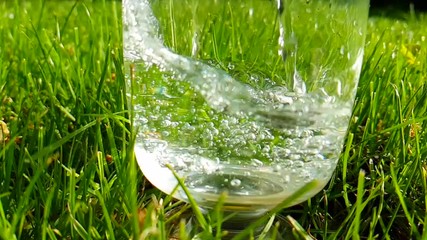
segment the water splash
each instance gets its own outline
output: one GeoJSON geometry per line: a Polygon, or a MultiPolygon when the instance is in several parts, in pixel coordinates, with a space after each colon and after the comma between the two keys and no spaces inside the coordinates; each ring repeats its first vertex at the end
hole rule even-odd
{"type": "Polygon", "coordinates": [[[165,46],[160,34],[157,20],[153,13],[147,0],[131,1],[133,0],[124,0],[124,24],[127,28],[124,32],[124,52],[125,58],[131,61],[138,61],[142,60],[146,63],[157,65],[161,69],[167,71],[172,72],[177,80],[182,80],[190,82],[197,92],[203,95],[208,104],[213,108],[219,111],[237,112],[242,111],[248,111],[251,107],[249,103],[257,102],[259,97],[254,95],[256,91],[234,79],[225,72],[190,58],[176,54],[165,46]]]}
{"type": "MultiPolygon", "coordinates": [[[[300,121],[301,114],[297,120],[294,110],[288,108],[291,102],[295,102],[302,98],[306,93],[305,83],[296,70],[296,41],[290,41],[285,45],[290,49],[294,49],[291,53],[294,67],[293,82],[293,93],[282,87],[280,93],[277,89],[259,90],[251,87],[238,81],[230,76],[224,71],[220,69],[212,67],[194,59],[177,54],[165,46],[161,35],[159,32],[159,24],[151,8],[148,0],[124,0],[123,4],[124,6],[124,57],[129,61],[138,62],[143,61],[147,66],[156,65],[162,70],[173,73],[176,80],[189,82],[195,90],[201,94],[210,107],[220,112],[226,112],[232,114],[244,113],[249,115],[253,115],[257,118],[267,123],[275,122],[278,120],[288,122],[300,121]],[[275,111],[275,115],[268,114],[271,110],[275,111]]],[[[279,43],[281,47],[285,48],[284,35],[284,28],[282,23],[280,23],[280,32],[279,43]]],[[[278,9],[282,9],[281,0],[277,0],[279,4],[278,9]]],[[[301,122],[311,123],[308,120],[301,122]]],[[[198,50],[193,48],[193,52],[198,50]]]]}

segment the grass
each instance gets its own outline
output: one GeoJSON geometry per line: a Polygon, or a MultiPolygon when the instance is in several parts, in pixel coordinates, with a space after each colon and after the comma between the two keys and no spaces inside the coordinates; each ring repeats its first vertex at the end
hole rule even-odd
{"type": "MultiPolygon", "coordinates": [[[[64,2],[35,0],[26,2],[18,1],[4,1],[0,3],[0,114],[1,121],[0,152],[0,236],[4,239],[172,239],[172,235],[180,239],[189,239],[197,232],[200,239],[219,239],[223,233],[214,229],[220,229],[221,213],[220,209],[208,216],[199,216],[192,232],[185,228],[190,206],[173,200],[158,191],[145,181],[136,164],[132,151],[133,139],[126,103],[126,93],[122,70],[120,3],[115,1],[76,1],[64,2]]],[[[389,18],[379,15],[371,17],[365,50],[364,64],[348,136],[339,165],[329,185],[320,193],[305,203],[281,211],[267,220],[274,233],[280,236],[284,222],[293,227],[289,231],[298,239],[313,237],[320,239],[427,239],[426,191],[427,167],[427,137],[426,132],[427,90],[426,86],[427,68],[427,20],[426,15],[412,12],[399,14],[399,18],[389,18]]],[[[244,234],[252,234],[249,228],[244,234]]],[[[243,240],[250,237],[241,235],[243,240]]]]}

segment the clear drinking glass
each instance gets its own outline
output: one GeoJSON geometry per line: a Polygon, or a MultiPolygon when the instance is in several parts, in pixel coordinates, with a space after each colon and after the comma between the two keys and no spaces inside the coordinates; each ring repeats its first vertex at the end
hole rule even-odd
{"type": "Polygon", "coordinates": [[[363,58],[363,51],[369,4],[367,0],[136,0],[123,0],[125,70],[133,116],[133,122],[138,131],[135,147],[137,161],[146,178],[155,186],[164,192],[186,202],[187,198],[181,187],[173,193],[178,183],[171,169],[184,179],[185,185],[202,208],[214,207],[222,193],[228,194],[224,203],[224,211],[237,211],[244,215],[256,216],[271,209],[308,183],[315,181],[316,187],[291,203],[296,204],[313,196],[327,184],[337,164],[350,118],[363,58]]]}

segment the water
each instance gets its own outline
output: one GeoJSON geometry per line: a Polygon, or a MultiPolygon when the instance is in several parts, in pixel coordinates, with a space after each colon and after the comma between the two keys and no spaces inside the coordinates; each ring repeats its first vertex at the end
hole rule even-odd
{"type": "MultiPolygon", "coordinates": [[[[173,168],[178,175],[185,178],[185,184],[201,206],[213,207],[221,194],[227,193],[225,208],[247,211],[271,208],[314,179],[318,183],[317,187],[291,204],[296,204],[315,194],[326,185],[336,165],[347,129],[363,51],[358,48],[334,58],[328,57],[331,65],[345,58],[345,64],[337,65],[340,75],[334,76],[328,68],[310,68],[310,74],[321,77],[316,81],[304,70],[297,69],[298,51],[295,36],[285,34],[286,26],[285,18],[270,17],[268,23],[268,15],[274,14],[277,6],[267,1],[250,1],[254,6],[241,5],[246,17],[246,22],[263,20],[272,32],[254,30],[260,43],[271,46],[258,53],[233,51],[244,45],[244,37],[237,39],[233,33],[227,38],[232,49],[222,55],[218,49],[209,54],[204,49],[215,49],[217,42],[208,33],[219,34],[221,30],[214,25],[207,31],[202,30],[214,20],[201,17],[195,9],[203,9],[203,1],[189,1],[182,10],[176,1],[124,1],[124,19],[125,67],[134,115],[134,124],[138,130],[135,149],[137,160],[146,177],[159,189],[170,194],[178,184],[168,167],[173,168]],[[179,12],[188,11],[192,17],[189,26],[180,17],[179,12]],[[254,61],[249,69],[242,68],[261,55],[266,61],[254,61]],[[348,83],[343,87],[339,77],[345,78],[348,83]],[[255,4],[261,4],[264,14],[256,8],[255,4]],[[168,8],[162,12],[162,4],[171,4],[168,8]],[[187,42],[181,49],[177,41],[187,42]],[[239,62],[239,56],[246,56],[245,60],[239,62]],[[333,80],[325,80],[328,73],[333,80]]],[[[216,6],[228,6],[228,10],[237,8],[226,1],[207,2],[214,4],[209,7],[210,14],[215,15],[216,6]]],[[[186,200],[185,194],[179,189],[174,194],[177,198],[186,200]]],[[[250,25],[241,27],[249,34],[250,25]]],[[[231,20],[232,29],[238,29],[231,20]]]]}
{"type": "MultiPolygon", "coordinates": [[[[329,103],[319,103],[312,99],[295,100],[293,104],[282,106],[290,109],[264,112],[262,116],[242,112],[234,115],[219,112],[209,108],[201,95],[193,94],[191,103],[181,95],[153,98],[149,96],[137,98],[135,102],[144,102],[140,105],[136,105],[135,124],[139,126],[139,132],[135,149],[138,162],[147,178],[157,187],[165,192],[171,193],[177,182],[166,165],[170,166],[181,176],[186,176],[186,185],[198,200],[210,206],[214,204],[220,194],[224,191],[228,192],[227,205],[266,205],[273,206],[312,180],[319,180],[318,188],[307,194],[312,195],[324,187],[332,174],[339,156],[351,108],[329,103]],[[304,104],[310,100],[315,109],[305,108],[306,112],[299,110],[292,113],[291,108],[299,109],[298,104],[304,104]]],[[[177,192],[177,198],[187,199],[181,192],[177,192]]],[[[191,91],[191,87],[185,88],[176,82],[175,86],[191,91]]],[[[173,91],[167,86],[164,91],[173,91]]]]}
{"type": "MultiPolygon", "coordinates": [[[[266,98],[258,100],[265,103],[265,109],[255,105],[247,111],[234,112],[220,111],[210,106],[203,96],[188,83],[180,81],[171,81],[168,76],[164,80],[144,85],[146,94],[134,96],[135,125],[139,127],[139,131],[135,151],[138,162],[147,178],[157,187],[167,193],[171,193],[178,182],[166,166],[170,166],[181,176],[186,176],[185,183],[197,200],[208,206],[214,205],[222,191],[228,191],[227,206],[243,205],[252,207],[264,205],[273,206],[312,180],[319,180],[318,188],[307,194],[306,198],[316,193],[327,183],[335,167],[341,148],[352,107],[334,103],[332,99],[308,96],[297,97],[290,93],[273,89],[260,94],[266,98]]],[[[134,84],[142,87],[148,79],[136,76],[134,84]]],[[[175,197],[182,199],[187,199],[179,190],[175,197]]],[[[135,69],[143,63],[132,63],[135,69]]]]}

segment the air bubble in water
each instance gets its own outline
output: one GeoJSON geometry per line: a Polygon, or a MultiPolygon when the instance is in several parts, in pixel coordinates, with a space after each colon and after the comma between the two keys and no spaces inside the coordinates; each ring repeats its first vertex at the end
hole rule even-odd
{"type": "Polygon", "coordinates": [[[241,180],[237,179],[233,179],[232,181],[231,179],[230,185],[233,187],[239,187],[241,184],[241,180]]]}
{"type": "Polygon", "coordinates": [[[219,134],[219,130],[215,128],[213,129],[212,129],[211,133],[216,136],[217,135],[219,134]]]}
{"type": "Polygon", "coordinates": [[[163,122],[163,126],[166,127],[170,126],[171,125],[171,121],[167,120],[164,120],[163,122]]]}
{"type": "Polygon", "coordinates": [[[266,145],[262,150],[263,153],[267,153],[271,151],[271,150],[270,146],[266,145]]]}
{"type": "Polygon", "coordinates": [[[282,181],[284,184],[285,182],[285,184],[290,182],[290,176],[289,175],[285,175],[282,181]]]}
{"type": "Polygon", "coordinates": [[[234,64],[230,63],[227,65],[227,67],[229,70],[233,70],[235,68],[234,64]]]}
{"type": "Polygon", "coordinates": [[[141,124],[146,124],[150,121],[146,118],[144,117],[138,117],[140,118],[136,118],[136,120],[139,124],[143,125],[141,124]]]}
{"type": "Polygon", "coordinates": [[[264,165],[262,161],[257,159],[252,159],[251,161],[251,165],[256,167],[260,167],[264,165]]]}
{"type": "MultiPolygon", "coordinates": [[[[293,167],[296,169],[300,169],[304,167],[304,163],[301,161],[297,161],[293,162],[293,167]]],[[[299,159],[300,157],[300,156],[295,154],[295,155],[292,156],[298,156],[299,159]]]]}
{"type": "Polygon", "coordinates": [[[170,134],[170,132],[166,131],[162,131],[162,136],[165,137],[169,136],[170,134]]]}

